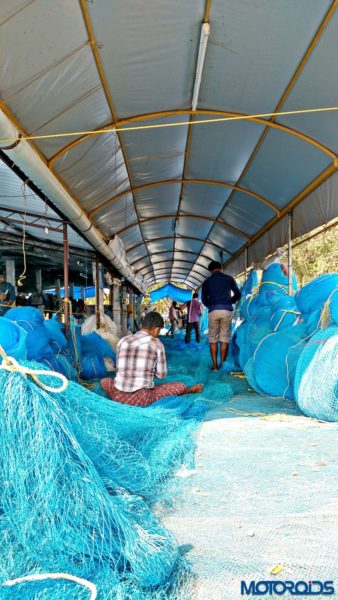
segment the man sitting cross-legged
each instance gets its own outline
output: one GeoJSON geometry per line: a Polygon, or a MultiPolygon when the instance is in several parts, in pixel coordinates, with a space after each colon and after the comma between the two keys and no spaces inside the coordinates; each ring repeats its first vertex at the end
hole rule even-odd
{"type": "Polygon", "coordinates": [[[115,380],[108,378],[101,380],[101,385],[109,397],[118,402],[138,406],[145,406],[153,403],[163,397],[198,393],[203,390],[203,385],[196,384],[188,388],[184,383],[174,382],[155,385],[154,378],[163,379],[167,376],[167,369],[164,345],[157,339],[164,324],[162,316],[156,312],[149,312],[145,317],[140,331],[135,334],[121,339],[117,347],[117,374],[115,380]]]}

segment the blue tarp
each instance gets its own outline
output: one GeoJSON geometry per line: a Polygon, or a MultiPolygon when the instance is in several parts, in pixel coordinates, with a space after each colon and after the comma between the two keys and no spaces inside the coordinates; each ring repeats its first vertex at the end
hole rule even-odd
{"type": "Polygon", "coordinates": [[[152,303],[160,300],[163,298],[168,297],[179,302],[185,302],[192,299],[192,291],[177,287],[169,283],[165,285],[150,293],[151,301],[152,303]]]}
{"type": "MultiPolygon", "coordinates": [[[[95,297],[95,287],[93,286],[89,286],[84,288],[85,292],[85,299],[95,297]]],[[[81,286],[74,286],[74,299],[80,299],[81,297],[81,286]]],[[[47,290],[44,290],[45,293],[55,294],[56,293],[56,289],[51,289],[47,290]]],[[[64,297],[64,288],[60,288],[60,293],[61,297],[64,297]]]]}

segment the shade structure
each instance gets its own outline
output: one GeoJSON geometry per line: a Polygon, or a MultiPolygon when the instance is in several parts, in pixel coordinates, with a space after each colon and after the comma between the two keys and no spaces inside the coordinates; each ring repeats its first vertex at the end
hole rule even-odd
{"type": "Polygon", "coordinates": [[[272,114],[338,106],[338,81],[336,75],[338,4],[330,0],[186,0],[179,5],[161,0],[101,0],[97,2],[54,0],[2,0],[0,8],[3,60],[0,67],[1,107],[24,135],[38,136],[63,135],[32,140],[32,145],[107,241],[116,234],[122,239],[132,271],[143,276],[146,286],[168,281],[182,282],[196,289],[205,280],[209,260],[222,260],[233,275],[243,271],[245,247],[249,262],[260,260],[286,242],[287,212],[293,208],[293,232],[295,237],[329,221],[337,215],[338,111],[279,115],[272,114]],[[195,111],[191,108],[196,84],[202,22],[211,24],[195,111]],[[86,133],[97,129],[106,131],[96,135],[86,133]]]}

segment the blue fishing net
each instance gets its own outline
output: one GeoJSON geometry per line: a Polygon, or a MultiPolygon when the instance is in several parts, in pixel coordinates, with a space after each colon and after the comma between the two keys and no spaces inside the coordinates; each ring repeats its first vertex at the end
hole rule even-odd
{"type": "Polygon", "coordinates": [[[94,352],[98,355],[103,358],[110,358],[115,361],[116,359],[116,355],[108,342],[102,338],[96,333],[94,332],[81,336],[81,342],[82,352],[94,352]]]}
{"type": "Polygon", "coordinates": [[[57,343],[58,348],[61,350],[67,346],[67,341],[63,333],[62,326],[58,321],[56,315],[51,319],[44,321],[44,325],[47,332],[50,340],[52,340],[57,343]]]}
{"type": "Polygon", "coordinates": [[[75,322],[74,317],[70,317],[69,324],[69,329],[67,337],[67,346],[62,351],[62,353],[73,366],[79,376],[82,370],[83,363],[82,362],[82,342],[81,327],[76,325],[75,322]]]}
{"type": "MultiPolygon", "coordinates": [[[[252,369],[250,382],[253,388],[258,392],[262,392],[272,396],[282,396],[289,399],[294,399],[294,379],[298,360],[305,345],[308,338],[307,329],[305,324],[300,324],[270,334],[263,338],[257,347],[250,368],[252,369]]],[[[248,365],[245,366],[245,373],[247,374],[248,365]]]]}
{"type": "Polygon", "coordinates": [[[336,325],[338,325],[338,288],[331,293],[331,294],[328,301],[328,311],[330,322],[336,325]]]}
{"type": "Polygon", "coordinates": [[[241,288],[242,298],[244,298],[248,295],[252,293],[253,289],[258,285],[258,274],[257,270],[253,269],[254,270],[251,270],[246,280],[241,288]]]}
{"type": "Polygon", "coordinates": [[[271,324],[273,331],[281,330],[293,325],[297,320],[301,314],[297,307],[297,305],[293,296],[284,296],[280,298],[273,304],[271,312],[271,324]]]}
{"type": "Polygon", "coordinates": [[[271,329],[270,320],[257,323],[254,322],[244,323],[237,329],[236,342],[239,348],[239,355],[238,360],[243,371],[245,367],[249,359],[252,358],[257,347],[261,340],[271,333],[271,329]]]}
{"type": "Polygon", "coordinates": [[[0,317],[0,345],[5,349],[6,353],[18,360],[22,359],[23,360],[27,358],[26,336],[26,332],[15,323],[3,317],[0,317]]]}
{"type": "Polygon", "coordinates": [[[39,310],[33,307],[19,307],[8,310],[5,318],[17,323],[26,333],[26,337],[27,359],[40,361],[45,358],[53,356],[53,351],[49,343],[49,336],[45,328],[43,316],[39,310]]]}
{"type": "Polygon", "coordinates": [[[55,357],[51,357],[43,359],[40,363],[44,365],[48,369],[62,374],[69,380],[77,381],[77,373],[72,365],[65,356],[59,354],[55,357]]]}
{"type": "MultiPolygon", "coordinates": [[[[266,268],[263,272],[260,285],[264,288],[264,293],[269,291],[274,292],[278,290],[282,292],[286,295],[288,292],[288,275],[285,274],[280,263],[276,262],[266,268]]],[[[298,286],[295,272],[292,277],[292,287],[295,292],[298,286]]]]}
{"type": "Polygon", "coordinates": [[[319,419],[330,421],[338,421],[338,326],[332,325],[325,329],[317,331],[310,339],[306,345],[298,361],[295,379],[295,398],[300,409],[307,415],[319,419]]]}
{"type": "Polygon", "coordinates": [[[317,310],[321,310],[328,299],[338,286],[338,273],[332,273],[330,274],[325,274],[317,277],[300,289],[295,296],[295,300],[299,309],[301,312],[304,320],[307,320],[310,314],[317,310]]]}
{"type": "MultiPolygon", "coordinates": [[[[190,403],[195,406],[197,414],[203,415],[206,409],[216,404],[225,402],[230,399],[234,392],[233,386],[229,382],[229,378],[225,378],[226,371],[229,371],[229,362],[224,363],[224,370],[214,373],[211,372],[211,361],[209,351],[209,344],[205,341],[199,344],[193,342],[190,344],[178,343],[168,339],[163,340],[165,346],[168,363],[168,375],[165,381],[179,381],[185,383],[188,387],[199,382],[204,385],[203,391],[197,395],[184,397],[184,402],[177,400],[175,404],[171,399],[163,399],[162,406],[171,406],[182,412],[186,403],[190,403]]],[[[157,401],[156,405],[160,405],[157,401]]]]}
{"type": "Polygon", "coordinates": [[[116,355],[107,341],[101,338],[96,332],[84,335],[81,336],[82,366],[81,377],[84,379],[94,379],[106,377],[107,371],[105,364],[105,359],[111,359],[115,365],[116,359],[116,355]]]}
{"type": "MultiPolygon", "coordinates": [[[[96,396],[78,385],[70,383],[64,393],[48,393],[21,374],[0,371],[0,401],[1,405],[0,436],[1,460],[0,471],[0,541],[2,552],[0,563],[1,581],[32,573],[51,572],[66,572],[85,578],[97,585],[100,598],[141,599],[178,597],[177,590],[185,569],[175,541],[150,510],[145,499],[149,495],[153,499],[183,460],[188,449],[192,446],[190,436],[197,419],[181,421],[169,411],[153,408],[149,410],[120,405],[96,396]]],[[[61,582],[53,584],[52,597],[49,588],[38,583],[23,584],[6,592],[9,598],[46,598],[74,600],[81,597],[77,587],[61,582]]],[[[43,383],[53,385],[50,376],[43,376],[43,383]]],[[[33,368],[37,367],[36,363],[26,363],[33,368]]]]}

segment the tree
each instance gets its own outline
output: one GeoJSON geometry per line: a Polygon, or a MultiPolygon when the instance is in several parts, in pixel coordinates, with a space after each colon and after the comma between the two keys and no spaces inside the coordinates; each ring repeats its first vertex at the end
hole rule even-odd
{"type": "Polygon", "coordinates": [[[338,224],[336,226],[326,230],[325,229],[316,235],[308,239],[304,236],[305,239],[300,238],[296,243],[293,249],[292,258],[293,268],[297,275],[299,285],[302,286],[318,275],[333,272],[338,272],[338,246],[337,242],[338,224]]]}

